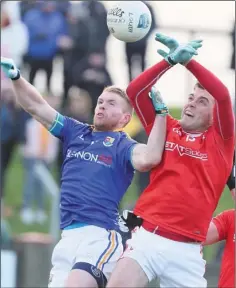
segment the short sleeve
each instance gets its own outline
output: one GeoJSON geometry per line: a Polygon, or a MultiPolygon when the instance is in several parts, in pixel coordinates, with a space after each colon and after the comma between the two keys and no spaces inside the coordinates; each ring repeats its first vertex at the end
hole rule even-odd
{"type": "Polygon", "coordinates": [[[136,141],[132,139],[127,135],[128,136],[123,136],[123,138],[120,144],[119,150],[119,154],[120,166],[121,164],[124,168],[125,166],[127,170],[132,171],[130,170],[134,171],[134,170],[131,159],[132,155],[132,151],[134,147],[137,143],[136,141]]]}
{"type": "Polygon", "coordinates": [[[63,142],[68,143],[73,135],[73,133],[83,129],[86,125],[72,118],[60,115],[61,114],[58,114],[51,129],[49,130],[51,133],[53,135],[58,138],[63,142]]]}
{"type": "Polygon", "coordinates": [[[219,214],[215,217],[214,216],[213,220],[212,220],[216,227],[218,231],[219,236],[219,240],[225,240],[227,237],[229,225],[229,219],[227,211],[225,211],[219,214]]]}

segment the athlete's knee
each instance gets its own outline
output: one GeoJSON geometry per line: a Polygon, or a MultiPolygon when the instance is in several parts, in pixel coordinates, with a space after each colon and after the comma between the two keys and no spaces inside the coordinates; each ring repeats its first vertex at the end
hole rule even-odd
{"type": "Polygon", "coordinates": [[[95,266],[94,266],[91,264],[84,262],[76,262],[72,268],[72,270],[77,270],[75,269],[86,271],[88,273],[96,280],[98,287],[105,287],[107,283],[107,279],[103,272],[95,266]]]}

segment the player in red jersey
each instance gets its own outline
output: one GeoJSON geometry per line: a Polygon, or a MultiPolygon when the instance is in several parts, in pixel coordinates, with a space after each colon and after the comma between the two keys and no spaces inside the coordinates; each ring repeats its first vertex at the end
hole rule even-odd
{"type": "Polygon", "coordinates": [[[149,133],[154,121],[155,111],[151,102],[147,95],[152,85],[167,71],[176,64],[180,63],[196,77],[198,81],[188,99],[179,121],[169,116],[167,123],[167,132],[165,149],[161,163],[151,171],[150,183],[137,202],[133,213],[142,219],[142,225],[132,233],[132,238],[127,241],[127,248],[118,263],[108,283],[108,287],[143,287],[155,278],[159,278],[161,287],[206,287],[207,283],[204,278],[205,264],[201,254],[201,244],[205,241],[210,221],[231,170],[234,146],[234,115],[228,90],[218,78],[196,61],[191,59],[199,46],[199,42],[193,41],[185,45],[179,45],[176,40],[158,33],[155,39],[170,48],[169,55],[163,51],[158,52],[166,58],[145,71],[132,81],[128,87],[127,92],[140,119],[147,133],[149,133]]]}
{"type": "Polygon", "coordinates": [[[231,288],[235,287],[235,209],[230,209],[232,210],[227,210],[219,214],[213,218],[208,229],[207,238],[204,245],[208,245],[224,240],[226,240],[222,262],[219,280],[218,287],[223,288],[231,288]]]}
{"type": "MultiPolygon", "coordinates": [[[[208,231],[206,240],[203,245],[208,245],[224,240],[226,240],[221,267],[219,280],[218,287],[221,288],[232,288],[236,286],[235,279],[235,210],[231,209],[223,212],[214,217],[211,222],[208,231]]],[[[231,174],[227,182],[227,184],[232,194],[234,201],[235,199],[235,163],[234,165],[231,174]]]]}

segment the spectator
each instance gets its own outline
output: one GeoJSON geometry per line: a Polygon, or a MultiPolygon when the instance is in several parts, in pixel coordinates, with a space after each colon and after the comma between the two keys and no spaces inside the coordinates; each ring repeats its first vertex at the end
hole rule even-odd
{"type": "Polygon", "coordinates": [[[68,13],[71,6],[71,2],[70,1],[66,1],[65,0],[61,1],[56,1],[57,9],[57,11],[61,12],[64,17],[68,17],[68,13]]]}
{"type": "Polygon", "coordinates": [[[39,1],[20,1],[20,12],[21,20],[23,21],[25,14],[30,10],[35,8],[39,1]]]}
{"type": "Polygon", "coordinates": [[[56,1],[43,1],[34,8],[25,13],[24,20],[25,23],[28,28],[29,34],[29,49],[27,55],[28,60],[30,67],[29,80],[32,85],[33,83],[37,72],[41,69],[46,72],[47,78],[46,86],[49,93],[51,87],[50,83],[52,74],[53,65],[53,61],[56,54],[58,50],[57,42],[59,37],[67,33],[67,26],[65,17],[61,13],[56,10],[56,1]]]}
{"type": "Polygon", "coordinates": [[[94,0],[90,1],[84,1],[72,5],[71,16],[72,23],[71,28],[72,48],[65,57],[65,74],[64,98],[67,97],[68,90],[73,84],[89,92],[92,99],[92,106],[95,107],[98,95],[100,95],[105,85],[106,86],[111,85],[111,79],[106,67],[106,43],[109,33],[106,23],[106,9],[102,3],[94,0]],[[98,41],[94,39],[100,39],[98,41]]]}
{"type": "Polygon", "coordinates": [[[24,23],[20,19],[20,11],[19,2],[15,1],[11,2],[12,1],[7,1],[2,4],[1,11],[1,47],[3,56],[13,58],[17,66],[21,69],[23,61],[23,57],[26,52],[28,48],[28,41],[29,41],[28,37],[29,37],[27,28],[24,23]]]}
{"type": "Polygon", "coordinates": [[[107,69],[105,65],[105,58],[100,55],[92,54],[86,59],[88,60],[83,62],[83,66],[81,65],[82,63],[75,65],[72,71],[74,78],[74,83],[79,87],[87,91],[91,97],[92,103],[92,110],[94,111],[97,101],[98,96],[101,94],[105,86],[109,86],[113,84],[112,83],[110,76],[107,69]]]}
{"type": "Polygon", "coordinates": [[[152,6],[145,1],[143,1],[147,6],[149,9],[152,16],[152,24],[150,30],[146,36],[142,39],[138,41],[131,43],[127,43],[125,44],[126,50],[126,54],[128,67],[129,77],[129,82],[130,80],[131,82],[134,77],[133,73],[134,67],[137,65],[134,65],[135,61],[135,57],[136,59],[136,64],[137,62],[140,70],[135,74],[137,75],[144,71],[144,70],[146,66],[146,58],[147,42],[150,35],[153,31],[153,30],[157,28],[157,24],[153,11],[152,6]]]}
{"type": "Polygon", "coordinates": [[[77,64],[83,63],[86,59],[89,47],[89,31],[86,23],[81,15],[83,14],[79,3],[75,2],[70,8],[68,15],[68,35],[63,36],[58,39],[58,45],[63,52],[64,63],[63,72],[64,76],[63,91],[63,96],[62,107],[65,107],[69,89],[75,84],[74,79],[72,73],[73,66],[77,64]]]}
{"type": "MultiPolygon", "coordinates": [[[[58,149],[58,139],[53,136],[38,122],[35,119],[31,118],[26,121],[26,141],[24,145],[22,145],[21,150],[23,158],[24,175],[23,196],[23,203],[21,212],[20,216],[23,223],[27,225],[31,224],[35,222],[42,224],[47,220],[46,207],[46,197],[45,188],[40,178],[39,179],[34,170],[36,164],[41,163],[49,170],[51,169],[56,157],[58,149]],[[36,208],[37,209],[33,209],[34,203],[36,208]]],[[[51,101],[48,96],[48,102],[50,102],[50,105],[55,107],[55,103],[53,103],[55,97],[51,97],[51,101]]]]}
{"type": "Polygon", "coordinates": [[[112,85],[112,81],[108,71],[106,67],[107,58],[106,51],[106,45],[109,34],[109,31],[106,22],[107,11],[103,3],[95,0],[90,1],[83,1],[81,4],[85,22],[88,24],[89,34],[89,52],[87,58],[87,60],[84,64],[83,69],[81,80],[80,87],[88,91],[91,97],[92,101],[92,110],[94,110],[96,105],[98,96],[102,93],[104,86],[112,85]],[[95,39],[99,39],[99,41],[95,41],[95,39]]]}
{"type": "MultiPolygon", "coordinates": [[[[1,134],[1,155],[0,160],[1,198],[3,202],[4,194],[6,173],[12,158],[13,153],[18,144],[24,141],[25,124],[28,114],[16,104],[14,92],[10,81],[4,75],[1,70],[1,107],[0,112],[1,134]]],[[[20,68],[22,63],[23,54],[27,48],[27,29],[19,19],[19,10],[18,1],[11,2],[7,1],[7,2],[2,3],[1,16],[1,55],[12,58],[17,62],[20,68]]],[[[10,210],[10,207],[5,207],[5,209],[10,210]]]]}
{"type": "MultiPolygon", "coordinates": [[[[58,39],[57,46],[58,44],[58,50],[56,55],[60,58],[64,56],[64,49],[68,49],[67,45],[66,43],[66,47],[60,47],[60,41],[61,38],[64,39],[66,38],[69,39],[69,40],[71,44],[71,38],[70,37],[68,33],[69,33],[69,12],[71,9],[71,1],[66,1],[62,0],[64,1],[55,1],[56,5],[56,10],[61,13],[61,14],[64,18],[66,22],[67,32],[67,34],[60,36],[58,39]]],[[[70,43],[69,47],[71,47],[71,45],[70,43]]],[[[61,42],[62,43],[63,40],[61,42]]]]}
{"type": "MultiPolygon", "coordinates": [[[[21,21],[23,22],[25,14],[30,10],[35,8],[37,5],[39,1],[19,1],[20,17],[21,21]]],[[[25,70],[25,67],[27,71],[28,66],[27,55],[28,49],[28,45],[26,50],[23,56],[23,66],[25,70]]],[[[28,29],[26,26],[27,32],[28,34],[28,29]]]]}
{"type": "Polygon", "coordinates": [[[89,45],[89,54],[90,54],[94,53],[103,55],[106,59],[106,44],[108,36],[109,36],[109,32],[106,21],[107,11],[103,3],[99,1],[95,0],[90,0],[92,1],[81,1],[81,8],[83,12],[83,17],[85,21],[86,21],[90,32],[89,45]],[[99,41],[94,40],[99,38],[99,41]]]}
{"type": "Polygon", "coordinates": [[[9,88],[4,88],[1,93],[3,100],[1,102],[0,116],[1,126],[1,158],[1,196],[4,197],[4,189],[5,187],[4,182],[7,170],[11,160],[14,151],[18,144],[24,142],[25,138],[25,124],[28,114],[16,105],[14,93],[10,86],[9,88]]]}
{"type": "MultiPolygon", "coordinates": [[[[29,115],[16,104],[15,95],[12,86],[11,81],[4,76],[1,70],[1,91],[0,114],[1,132],[0,137],[1,141],[1,147],[0,151],[1,153],[0,162],[1,196],[1,200],[2,202],[4,197],[5,181],[6,173],[12,158],[14,151],[18,144],[24,142],[25,130],[25,121],[29,115]]],[[[9,56],[11,51],[6,50],[6,46],[1,47],[1,51],[2,55],[9,56]]],[[[10,207],[5,207],[5,209],[10,209],[10,207]]],[[[0,19],[3,20],[3,18],[0,19]]]]}

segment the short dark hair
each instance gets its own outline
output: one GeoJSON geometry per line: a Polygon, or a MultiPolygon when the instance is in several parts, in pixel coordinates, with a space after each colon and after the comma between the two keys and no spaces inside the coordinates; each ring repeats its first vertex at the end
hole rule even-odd
{"type": "Polygon", "coordinates": [[[205,88],[198,82],[194,85],[203,90],[205,90],[205,88]]]}

